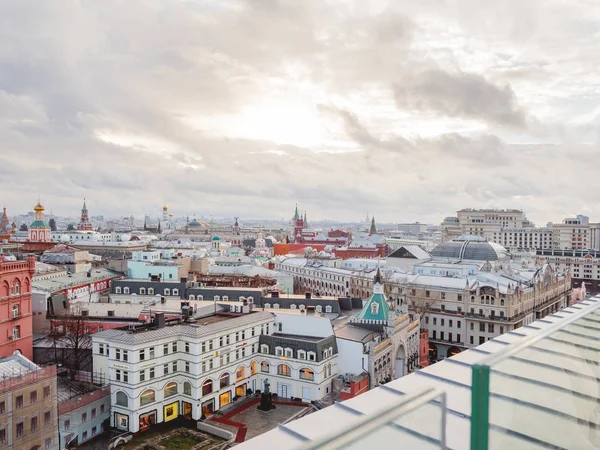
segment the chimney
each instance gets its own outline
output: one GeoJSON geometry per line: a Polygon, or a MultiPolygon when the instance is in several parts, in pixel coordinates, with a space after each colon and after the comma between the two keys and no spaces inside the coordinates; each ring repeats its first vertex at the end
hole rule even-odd
{"type": "Polygon", "coordinates": [[[305,299],[309,300],[310,299],[312,298],[311,292],[306,292],[305,295],[305,299]]]}
{"type": "Polygon", "coordinates": [[[279,292],[277,291],[272,291],[271,294],[271,298],[279,298],[279,292]]]}
{"type": "Polygon", "coordinates": [[[155,321],[157,328],[164,328],[165,326],[165,318],[164,313],[156,313],[155,316],[155,321]]]}
{"type": "Polygon", "coordinates": [[[166,300],[164,296],[161,296],[161,304],[165,304],[166,302],[166,300]]]}

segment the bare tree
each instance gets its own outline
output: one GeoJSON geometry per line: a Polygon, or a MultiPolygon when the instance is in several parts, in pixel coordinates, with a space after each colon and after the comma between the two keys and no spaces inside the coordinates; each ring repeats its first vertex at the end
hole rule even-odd
{"type": "Polygon", "coordinates": [[[53,340],[55,364],[59,364],[68,370],[71,379],[75,379],[76,374],[87,367],[91,359],[92,342],[89,323],[78,308],[74,308],[52,318],[52,328],[49,337],[53,340]]]}

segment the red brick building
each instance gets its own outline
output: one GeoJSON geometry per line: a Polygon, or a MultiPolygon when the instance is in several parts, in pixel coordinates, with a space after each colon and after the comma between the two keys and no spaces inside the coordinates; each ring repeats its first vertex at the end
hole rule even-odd
{"type": "Polygon", "coordinates": [[[31,281],[35,271],[35,258],[31,255],[27,261],[6,261],[4,255],[0,255],[0,357],[6,357],[12,355],[17,349],[28,359],[33,359],[32,338],[32,304],[31,281]]]}

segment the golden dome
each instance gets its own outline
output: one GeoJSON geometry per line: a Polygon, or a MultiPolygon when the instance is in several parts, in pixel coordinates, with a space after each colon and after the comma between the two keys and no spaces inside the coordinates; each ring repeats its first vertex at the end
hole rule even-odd
{"type": "Polygon", "coordinates": [[[175,215],[173,213],[169,213],[169,217],[173,217],[175,215]]]}
{"type": "Polygon", "coordinates": [[[167,211],[168,210],[168,206],[165,204],[163,207],[163,211],[167,211]]]}
{"type": "Polygon", "coordinates": [[[38,199],[38,203],[35,205],[34,210],[34,211],[38,212],[41,212],[45,210],[45,209],[41,204],[39,200],[38,199]]]}

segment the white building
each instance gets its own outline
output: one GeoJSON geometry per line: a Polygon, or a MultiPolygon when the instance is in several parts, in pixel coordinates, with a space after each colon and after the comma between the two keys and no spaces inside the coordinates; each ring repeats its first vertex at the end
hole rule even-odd
{"type": "Polygon", "coordinates": [[[94,371],[106,374],[111,383],[112,425],[119,429],[136,432],[146,428],[154,423],[166,422],[181,416],[198,420],[231,403],[234,399],[262,389],[266,378],[279,397],[301,399],[305,401],[319,400],[329,393],[331,379],[337,375],[337,348],[331,324],[327,318],[280,313],[276,315],[269,312],[250,312],[246,306],[242,315],[215,314],[197,319],[195,323],[165,326],[159,315],[153,327],[128,331],[113,329],[98,333],[93,336],[94,371]]]}
{"type": "Polygon", "coordinates": [[[294,280],[294,285],[297,291],[303,291],[317,293],[321,295],[338,296],[345,296],[349,295],[350,284],[352,276],[352,271],[344,269],[335,268],[323,263],[319,260],[315,260],[304,258],[283,258],[275,260],[275,270],[292,276],[294,280]]]}

